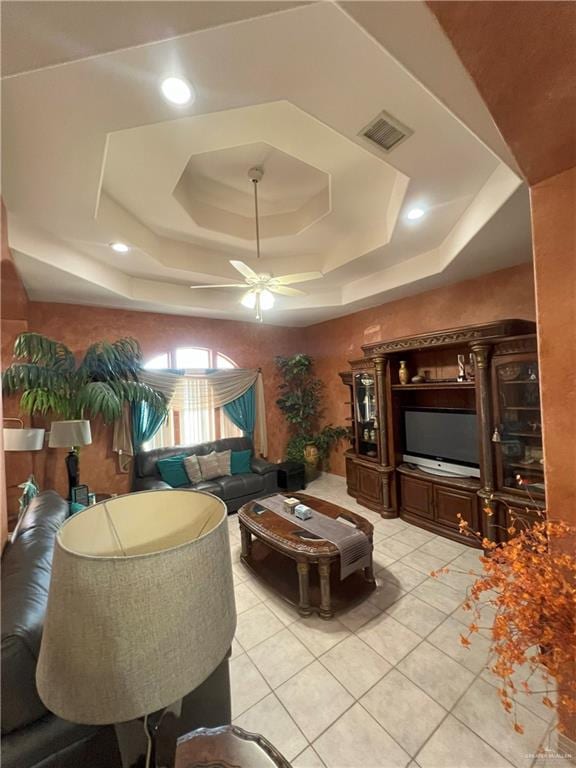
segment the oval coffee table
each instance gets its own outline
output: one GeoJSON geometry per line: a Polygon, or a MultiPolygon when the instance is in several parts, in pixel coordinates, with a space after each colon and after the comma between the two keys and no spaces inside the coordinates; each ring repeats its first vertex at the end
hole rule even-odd
{"type": "MultiPolygon", "coordinates": [[[[307,616],[316,611],[325,619],[333,618],[335,612],[361,600],[376,588],[371,559],[369,567],[360,570],[340,581],[340,554],[335,544],[324,539],[310,538],[311,534],[301,527],[297,518],[287,519],[268,510],[257,514],[259,504],[256,499],[242,506],[238,512],[242,546],[241,560],[248,568],[286,600],[297,606],[300,615],[307,616]],[[293,561],[296,567],[292,568],[287,560],[293,561]]],[[[373,525],[364,518],[327,501],[299,493],[291,494],[316,511],[334,519],[340,517],[352,523],[368,537],[372,548],[373,525]]]]}

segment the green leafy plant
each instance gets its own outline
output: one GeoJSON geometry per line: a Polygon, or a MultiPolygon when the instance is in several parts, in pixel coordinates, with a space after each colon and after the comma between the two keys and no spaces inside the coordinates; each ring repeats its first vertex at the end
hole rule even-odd
{"type": "Polygon", "coordinates": [[[323,382],[314,376],[312,358],[304,354],[297,354],[291,357],[276,356],[276,365],[282,377],[282,381],[279,388],[280,395],[276,402],[290,426],[290,436],[286,449],[286,458],[303,462],[306,445],[316,445],[320,461],[326,461],[334,444],[339,440],[349,436],[349,430],[343,427],[328,425],[321,428],[319,426],[323,413],[322,402],[323,382]]]}
{"type": "Polygon", "coordinates": [[[141,352],[138,342],[132,338],[122,338],[113,342],[100,341],[90,346],[78,365],[72,351],[64,344],[37,333],[22,333],[16,339],[14,347],[14,361],[4,372],[2,378],[3,391],[8,394],[21,392],[20,409],[23,413],[44,415],[52,413],[65,420],[101,416],[106,424],[120,418],[125,403],[144,403],[155,412],[162,414],[168,412],[165,396],[139,380],[141,368],[141,352]]]}

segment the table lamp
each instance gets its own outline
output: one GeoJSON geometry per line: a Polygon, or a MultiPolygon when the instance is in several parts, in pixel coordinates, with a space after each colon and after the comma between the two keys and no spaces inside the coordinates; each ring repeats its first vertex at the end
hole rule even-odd
{"type": "MultiPolygon", "coordinates": [[[[71,517],[62,526],[56,539],[48,603],[37,669],[37,685],[40,697],[48,709],[66,720],[83,724],[113,724],[117,725],[145,717],[142,729],[149,728],[146,716],[173,704],[204,682],[226,657],[235,632],[236,618],[226,507],[223,501],[208,493],[173,489],[127,494],[93,505],[71,517]]],[[[151,746],[146,762],[130,762],[122,752],[124,766],[157,766],[154,733],[146,731],[151,746]]]]}
{"type": "Polygon", "coordinates": [[[72,488],[79,484],[79,463],[78,448],[92,443],[90,424],[89,420],[66,420],[52,422],[49,437],[49,447],[54,448],[58,448],[62,447],[69,448],[69,452],[66,457],[65,461],[68,475],[69,487],[68,499],[72,498],[72,488]]]}

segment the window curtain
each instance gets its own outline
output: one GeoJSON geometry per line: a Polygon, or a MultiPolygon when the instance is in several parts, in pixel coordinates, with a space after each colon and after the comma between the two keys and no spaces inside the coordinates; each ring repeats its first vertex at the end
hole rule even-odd
{"type": "Polygon", "coordinates": [[[254,438],[256,404],[255,385],[253,384],[246,392],[239,397],[223,406],[225,412],[232,422],[243,431],[244,434],[252,439],[254,438]]]}
{"type": "Polygon", "coordinates": [[[160,428],[166,417],[151,410],[146,403],[132,403],[131,408],[132,438],[133,447],[136,452],[140,450],[142,444],[153,438],[156,433],[160,428]]]}

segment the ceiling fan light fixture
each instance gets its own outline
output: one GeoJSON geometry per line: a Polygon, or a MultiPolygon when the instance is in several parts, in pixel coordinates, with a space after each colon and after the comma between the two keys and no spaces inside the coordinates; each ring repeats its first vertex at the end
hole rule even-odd
{"type": "Polygon", "coordinates": [[[245,293],[241,300],[241,304],[245,307],[249,309],[254,309],[256,305],[256,293],[253,291],[249,291],[245,293]]]}
{"type": "Polygon", "coordinates": [[[161,84],[161,90],[164,97],[169,102],[178,106],[183,106],[195,100],[195,94],[193,88],[187,81],[182,78],[176,77],[168,77],[163,80],[161,84]]]}
{"type": "Polygon", "coordinates": [[[262,310],[267,310],[271,309],[274,305],[274,300],[275,302],[274,296],[271,291],[265,289],[260,292],[260,305],[262,310]]]}

